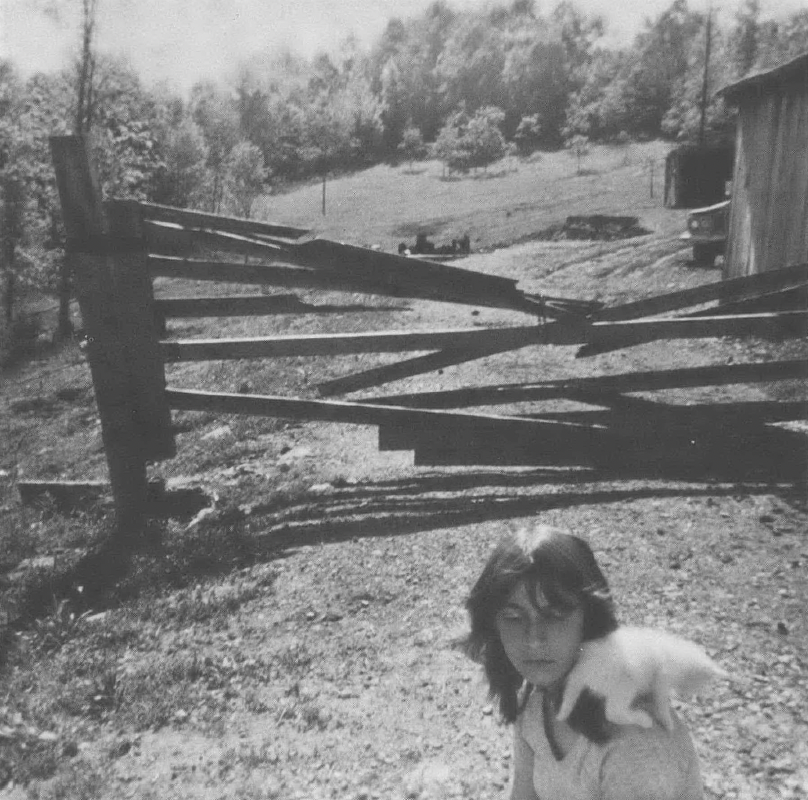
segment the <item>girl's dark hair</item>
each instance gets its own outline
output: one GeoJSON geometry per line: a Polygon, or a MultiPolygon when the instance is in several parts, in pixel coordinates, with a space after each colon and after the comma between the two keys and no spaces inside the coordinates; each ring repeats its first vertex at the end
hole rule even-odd
{"type": "MultiPolygon", "coordinates": [[[[464,643],[465,652],[484,667],[492,699],[498,700],[500,712],[506,723],[514,722],[524,706],[530,690],[505,653],[496,626],[496,617],[515,588],[523,581],[527,582],[529,596],[534,597],[538,587],[551,605],[565,608],[581,604],[584,614],[583,641],[602,637],[616,629],[618,625],[608,584],[588,544],[578,537],[544,524],[530,529],[523,529],[505,536],[495,548],[468,597],[466,607],[469,613],[471,630],[464,643]]],[[[601,703],[585,691],[568,720],[571,726],[591,739],[601,742],[605,737],[605,721],[601,703]]]]}

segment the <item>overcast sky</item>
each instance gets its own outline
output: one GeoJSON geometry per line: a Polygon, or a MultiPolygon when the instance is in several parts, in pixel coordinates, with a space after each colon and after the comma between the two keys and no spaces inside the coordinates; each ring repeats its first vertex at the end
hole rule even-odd
{"type": "MultiPolygon", "coordinates": [[[[229,76],[238,60],[273,45],[286,46],[306,57],[320,50],[333,50],[351,33],[365,46],[372,43],[392,16],[406,18],[420,14],[433,0],[99,0],[98,46],[101,50],[126,55],[146,81],[167,80],[172,87],[183,92],[200,78],[229,76]]],[[[81,0],[0,0],[0,56],[12,59],[25,76],[36,70],[50,71],[66,64],[79,43],[78,23],[81,0]]],[[[647,17],[653,17],[671,4],[671,0],[574,0],[580,10],[602,14],[607,20],[610,43],[628,43],[647,17]]],[[[778,16],[804,7],[806,0],[762,0],[763,17],[778,16]]],[[[742,0],[713,0],[713,6],[730,19],[742,0]]],[[[448,0],[455,9],[480,6],[480,0],[448,0]]],[[[539,12],[549,12],[557,2],[537,0],[539,12]]],[[[692,9],[706,9],[709,0],[689,0],[692,9]]]]}

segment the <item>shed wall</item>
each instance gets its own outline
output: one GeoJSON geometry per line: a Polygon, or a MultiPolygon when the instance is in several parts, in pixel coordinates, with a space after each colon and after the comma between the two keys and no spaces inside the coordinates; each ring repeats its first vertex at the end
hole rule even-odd
{"type": "Polygon", "coordinates": [[[774,89],[753,94],[739,103],[736,155],[724,277],[729,278],[761,273],[808,261],[808,90],[798,86],[785,91],[774,89]]]}

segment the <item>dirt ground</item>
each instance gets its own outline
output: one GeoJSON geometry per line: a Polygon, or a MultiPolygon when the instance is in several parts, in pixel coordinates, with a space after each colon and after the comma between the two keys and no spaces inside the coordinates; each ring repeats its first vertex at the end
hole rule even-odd
{"type": "MultiPolygon", "coordinates": [[[[808,798],[808,538],[808,509],[804,483],[790,476],[722,469],[647,475],[575,468],[416,467],[409,452],[379,452],[376,428],[296,423],[268,429],[226,462],[192,470],[190,457],[163,463],[156,471],[173,486],[200,486],[218,501],[190,524],[198,536],[247,538],[262,555],[226,575],[195,582],[136,605],[123,603],[82,621],[81,634],[40,663],[39,691],[92,644],[106,653],[122,693],[156,675],[150,708],[79,716],[64,710],[46,727],[59,740],[59,768],[49,780],[7,783],[0,797],[213,798],[344,798],[502,798],[509,767],[509,730],[498,723],[479,671],[456,647],[465,630],[464,598],[497,538],[510,527],[544,521],[587,537],[610,579],[623,622],[664,627],[701,643],[731,675],[695,701],[678,704],[701,757],[707,797],[713,800],[763,800],[808,798]],[[177,608],[227,608],[211,619],[179,614],[177,608]],[[155,718],[153,705],[162,703],[166,713],[155,718]],[[111,643],[115,629],[129,637],[111,643]]],[[[457,265],[516,278],[522,290],[616,302],[717,280],[720,271],[697,269],[674,237],[653,235],[619,243],[533,242],[470,257],[457,265]]],[[[532,347],[402,382],[375,394],[771,359],[794,345],[727,339],[653,343],[577,361],[572,348],[532,347]]],[[[504,312],[416,303],[371,322],[392,329],[506,324],[524,319],[504,312]]],[[[805,383],[781,386],[730,386],[667,392],[670,403],[805,397],[805,383]]],[[[217,446],[240,435],[236,418],[206,418],[178,441],[181,451],[217,446]]],[[[168,382],[197,387],[196,376],[177,367],[168,382]]],[[[255,391],[263,391],[277,379],[266,369],[254,375],[255,391]]],[[[316,365],[298,368],[304,389],[320,375],[316,365]]],[[[181,536],[187,521],[169,530],[181,536]]]]}

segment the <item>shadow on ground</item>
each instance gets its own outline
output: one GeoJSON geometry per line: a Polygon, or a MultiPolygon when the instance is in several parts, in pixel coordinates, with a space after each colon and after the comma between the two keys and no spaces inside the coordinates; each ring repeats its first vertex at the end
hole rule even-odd
{"type": "Polygon", "coordinates": [[[330,484],[292,496],[278,496],[246,508],[225,503],[213,509],[196,524],[169,525],[166,520],[152,520],[148,536],[135,548],[125,549],[109,544],[100,546],[60,572],[30,576],[19,598],[13,627],[22,628],[49,611],[58,599],[66,598],[79,610],[117,606],[147,591],[177,589],[207,578],[226,575],[234,570],[282,558],[300,546],[343,541],[360,537],[395,536],[443,528],[531,516],[547,511],[587,505],[602,505],[654,498],[741,496],[775,494],[798,509],[806,510],[805,479],[808,454],[803,433],[769,427],[739,439],[704,435],[687,450],[655,447],[653,459],[642,451],[613,453],[607,462],[588,467],[561,465],[505,470],[502,465],[468,467],[454,471],[434,471],[388,480],[330,484]]]}

